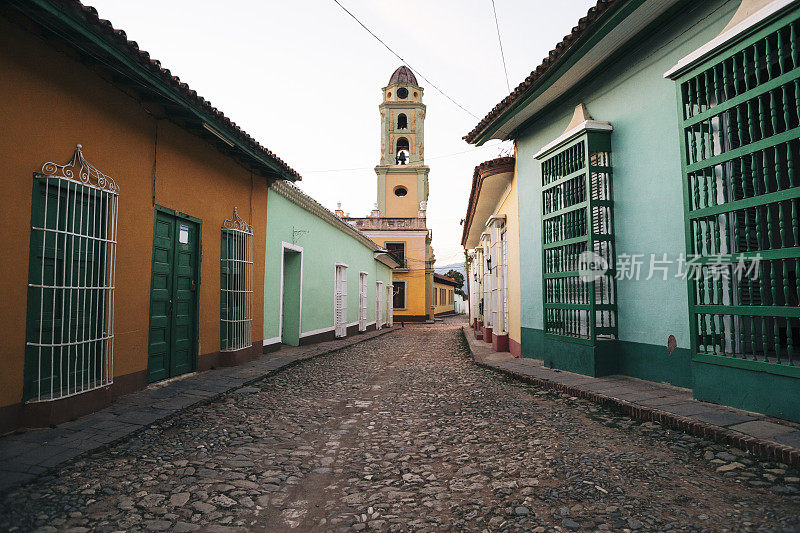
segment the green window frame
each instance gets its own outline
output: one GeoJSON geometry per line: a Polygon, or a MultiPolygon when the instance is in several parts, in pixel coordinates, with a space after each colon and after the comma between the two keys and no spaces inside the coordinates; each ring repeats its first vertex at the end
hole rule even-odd
{"type": "Polygon", "coordinates": [[[676,76],[679,108],[687,253],[697,268],[689,282],[689,306],[692,357],[698,361],[800,377],[800,309],[798,302],[798,273],[800,269],[800,176],[800,10],[794,8],[762,21],[716,49],[705,59],[676,76]]]}
{"type": "Polygon", "coordinates": [[[541,216],[542,220],[543,312],[544,331],[546,336],[592,345],[601,340],[617,339],[617,316],[613,219],[613,204],[610,124],[591,122],[598,126],[586,123],[559,142],[536,155],[541,164],[542,188],[541,216]]]}

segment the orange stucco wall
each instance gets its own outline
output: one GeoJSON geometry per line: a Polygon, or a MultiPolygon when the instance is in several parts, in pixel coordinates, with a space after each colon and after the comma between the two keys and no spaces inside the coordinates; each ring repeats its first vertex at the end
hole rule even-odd
{"type": "Polygon", "coordinates": [[[453,312],[455,308],[454,305],[454,289],[452,286],[438,283],[434,280],[433,289],[436,292],[437,296],[433,301],[437,303],[434,306],[434,313],[436,314],[448,312],[453,312]],[[442,296],[447,296],[446,300],[442,300],[442,296]]]}
{"type": "Polygon", "coordinates": [[[417,201],[418,195],[418,177],[416,173],[387,173],[386,177],[385,194],[385,213],[382,215],[386,217],[413,218],[418,217],[419,211],[419,205],[417,201]],[[398,197],[394,191],[397,186],[404,186],[407,190],[407,194],[402,197],[398,197]]]}
{"type": "Polygon", "coordinates": [[[120,190],[119,199],[114,360],[114,376],[147,370],[149,300],[154,212],[153,189],[156,204],[202,219],[202,254],[199,293],[199,355],[219,351],[220,227],[238,205],[240,215],[254,225],[254,305],[253,342],[262,340],[264,260],[267,185],[263,177],[251,177],[250,172],[216,150],[212,145],[166,120],[157,121],[158,137],[155,188],[153,184],[154,151],[156,123],[137,99],[93,73],[65,52],[55,50],[37,36],[0,18],[0,123],[0,150],[4,155],[4,193],[0,202],[0,241],[4,255],[0,289],[0,407],[20,402],[22,398],[32,175],[47,161],[66,163],[78,143],[82,144],[85,157],[99,169],[115,178],[120,190]]]}
{"type": "Polygon", "coordinates": [[[406,258],[409,269],[405,271],[394,271],[393,277],[406,282],[406,308],[394,310],[395,316],[416,316],[427,315],[431,312],[426,306],[426,295],[431,278],[426,278],[425,265],[427,255],[426,234],[413,234],[409,232],[367,232],[367,234],[377,245],[384,246],[388,242],[404,242],[406,246],[406,258]]]}

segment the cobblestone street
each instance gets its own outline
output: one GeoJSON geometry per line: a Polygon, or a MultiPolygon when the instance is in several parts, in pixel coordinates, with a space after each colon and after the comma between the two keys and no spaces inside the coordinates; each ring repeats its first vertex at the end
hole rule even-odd
{"type": "Polygon", "coordinates": [[[184,531],[241,528],[263,530],[436,530],[440,529],[564,531],[584,529],[671,530],[794,530],[800,527],[800,476],[784,465],[756,460],[740,451],[616,415],[590,403],[519,384],[473,364],[462,339],[459,320],[439,324],[407,326],[397,332],[298,365],[151,427],[126,441],[63,466],[56,473],[0,496],[0,530],[70,529],[74,531],[135,529],[184,531]]]}

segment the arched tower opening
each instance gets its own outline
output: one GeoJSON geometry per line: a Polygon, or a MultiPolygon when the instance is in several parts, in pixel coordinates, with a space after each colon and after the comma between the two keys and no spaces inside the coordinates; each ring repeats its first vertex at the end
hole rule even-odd
{"type": "Polygon", "coordinates": [[[404,137],[400,137],[397,141],[396,145],[395,156],[396,160],[396,164],[401,165],[405,165],[409,164],[410,156],[409,143],[408,139],[404,137]]]}
{"type": "Polygon", "coordinates": [[[403,130],[408,128],[408,123],[406,114],[402,113],[400,113],[397,117],[397,129],[399,130],[403,130]]]}

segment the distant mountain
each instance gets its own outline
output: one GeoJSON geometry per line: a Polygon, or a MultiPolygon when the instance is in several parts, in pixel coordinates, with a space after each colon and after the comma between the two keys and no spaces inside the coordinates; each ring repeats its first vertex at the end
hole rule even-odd
{"type": "Polygon", "coordinates": [[[466,272],[465,265],[462,261],[461,263],[456,263],[443,266],[439,267],[434,267],[434,270],[436,273],[444,275],[450,270],[455,270],[459,272],[466,277],[466,272]]]}

